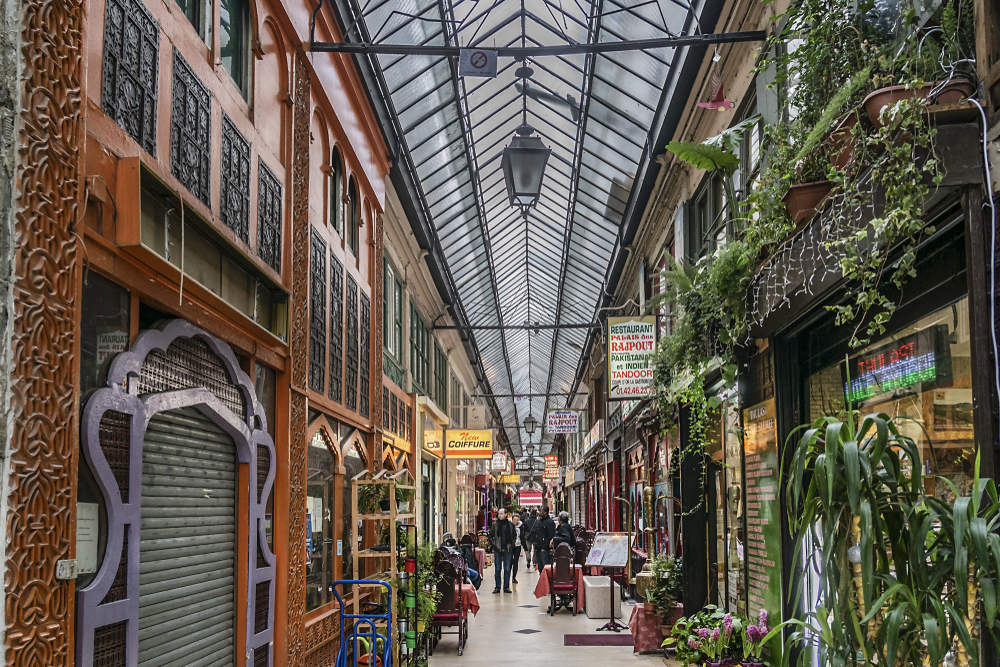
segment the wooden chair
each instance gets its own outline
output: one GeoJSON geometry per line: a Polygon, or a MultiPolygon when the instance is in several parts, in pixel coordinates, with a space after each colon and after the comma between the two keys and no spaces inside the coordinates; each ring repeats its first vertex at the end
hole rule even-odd
{"type": "Polygon", "coordinates": [[[460,545],[464,545],[475,546],[476,541],[475,540],[475,536],[470,533],[463,536],[460,541],[460,545]]]}
{"type": "Polygon", "coordinates": [[[573,551],[566,543],[561,543],[555,549],[553,555],[553,564],[548,571],[550,594],[550,603],[549,614],[555,616],[557,595],[571,595],[572,599],[570,603],[573,616],[576,616],[575,603],[578,592],[578,586],[576,574],[573,564],[573,551]]]}
{"type": "Polygon", "coordinates": [[[443,559],[435,568],[439,578],[437,589],[440,596],[436,611],[431,620],[430,626],[439,634],[458,634],[458,655],[462,656],[465,640],[468,634],[468,619],[456,587],[461,581],[461,577],[451,563],[443,559]],[[452,632],[446,633],[441,632],[441,627],[458,627],[457,633],[452,632]]]}
{"type": "Polygon", "coordinates": [[[586,540],[578,539],[575,546],[574,553],[574,558],[573,560],[574,564],[582,566],[585,565],[588,554],[589,556],[590,545],[586,540]]]}

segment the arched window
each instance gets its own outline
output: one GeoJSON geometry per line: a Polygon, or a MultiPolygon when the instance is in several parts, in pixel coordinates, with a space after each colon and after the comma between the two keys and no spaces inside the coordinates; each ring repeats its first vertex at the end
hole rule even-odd
{"type": "Polygon", "coordinates": [[[330,208],[329,221],[339,236],[343,236],[344,187],[343,178],[343,168],[339,150],[335,147],[331,153],[330,164],[330,208]]]}
{"type": "Polygon", "coordinates": [[[356,180],[352,177],[350,180],[348,190],[348,217],[346,233],[346,240],[356,258],[358,256],[359,236],[359,232],[361,209],[356,180]]]}
{"type": "Polygon", "coordinates": [[[223,67],[230,75],[244,97],[248,96],[249,87],[250,49],[250,10],[247,0],[221,0],[220,7],[220,38],[221,60],[223,67]]]}

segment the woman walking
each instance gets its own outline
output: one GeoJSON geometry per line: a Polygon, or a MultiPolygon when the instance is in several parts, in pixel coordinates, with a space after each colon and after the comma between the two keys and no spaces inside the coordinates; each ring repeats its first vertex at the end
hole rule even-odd
{"type": "Polygon", "coordinates": [[[511,519],[515,533],[514,549],[512,553],[511,578],[512,583],[516,585],[518,582],[516,577],[518,569],[518,564],[522,549],[523,541],[523,527],[520,516],[515,512],[511,517],[511,519]]]}

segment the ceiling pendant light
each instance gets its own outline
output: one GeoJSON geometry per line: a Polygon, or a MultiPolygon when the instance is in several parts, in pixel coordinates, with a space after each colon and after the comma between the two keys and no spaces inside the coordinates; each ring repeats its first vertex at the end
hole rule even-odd
{"type": "Polygon", "coordinates": [[[501,164],[503,171],[510,204],[519,208],[522,215],[527,215],[527,211],[536,204],[539,198],[544,171],[551,152],[537,136],[531,136],[535,130],[525,122],[515,130],[515,135],[509,145],[503,151],[501,164]]]}

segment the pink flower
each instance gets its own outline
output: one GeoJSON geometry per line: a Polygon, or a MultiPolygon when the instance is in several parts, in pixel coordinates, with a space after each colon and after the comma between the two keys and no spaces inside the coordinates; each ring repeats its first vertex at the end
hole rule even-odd
{"type": "Polygon", "coordinates": [[[733,627],[733,620],[731,614],[727,613],[724,617],[723,622],[723,628],[725,633],[727,637],[732,633],[733,627]]]}
{"type": "Polygon", "coordinates": [[[699,628],[697,631],[698,636],[703,639],[708,638],[710,634],[710,630],[707,628],[699,628]]]}
{"type": "Polygon", "coordinates": [[[712,641],[717,641],[721,635],[721,631],[718,627],[713,630],[712,635],[712,641]]]}
{"type": "Polygon", "coordinates": [[[693,636],[688,639],[687,645],[691,648],[696,650],[700,648],[700,642],[696,639],[693,636]]]}
{"type": "Polygon", "coordinates": [[[761,609],[759,613],[759,624],[762,628],[767,626],[768,616],[766,609],[761,609]]]}

